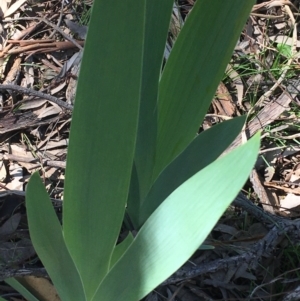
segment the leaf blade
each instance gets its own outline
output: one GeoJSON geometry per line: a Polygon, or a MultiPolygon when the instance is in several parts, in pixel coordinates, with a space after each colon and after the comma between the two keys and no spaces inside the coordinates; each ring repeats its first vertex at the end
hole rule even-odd
{"type": "Polygon", "coordinates": [[[94,2],[80,73],[72,121],[67,162],[66,179],[65,183],[63,229],[66,242],[72,257],[81,275],[88,299],[92,297],[96,288],[109,269],[110,260],[123,219],[128,192],[136,138],[141,82],[141,74],[143,43],[143,35],[145,0],[109,1],[99,0],[94,2]]]}
{"type": "Polygon", "coordinates": [[[157,158],[153,181],[160,173],[178,154],[182,152],[195,136],[199,126],[205,115],[234,48],[236,42],[250,11],[254,1],[245,1],[234,0],[222,2],[222,10],[218,1],[205,2],[201,1],[196,2],[183,27],[175,43],[162,75],[159,88],[158,119],[157,158]],[[214,26],[207,30],[207,25],[213,22],[214,26]]]}
{"type": "Polygon", "coordinates": [[[139,119],[139,123],[137,139],[135,157],[135,163],[139,181],[139,187],[140,199],[145,196],[151,184],[152,175],[155,158],[155,152],[157,132],[157,101],[159,80],[162,64],[163,56],[170,20],[173,4],[173,0],[162,1],[158,0],[147,0],[145,14],[145,29],[143,55],[142,81],[141,90],[141,97],[139,119]]]}
{"type": "Polygon", "coordinates": [[[41,301],[33,295],[27,288],[20,283],[17,279],[13,278],[4,279],[6,280],[4,281],[17,291],[24,297],[29,301],[41,301]]]}
{"type": "Polygon", "coordinates": [[[80,298],[82,300],[86,300],[80,277],[73,261],[65,244],[62,232],[62,229],[45,188],[38,174],[39,173],[34,173],[31,177],[27,186],[26,193],[26,205],[30,234],[33,245],[39,257],[46,269],[57,290],[58,293],[63,300],[76,300],[76,298],[80,298]]]}
{"type": "Polygon", "coordinates": [[[219,218],[231,202],[245,182],[255,162],[258,153],[260,136],[256,135],[246,144],[239,147],[223,157],[217,160],[192,177],[171,194],[150,217],[141,229],[134,241],[123,256],[116,264],[98,288],[93,300],[102,300],[112,301],[118,299],[129,301],[135,301],[139,300],[152,290],[181,266],[203,242],[219,218]],[[127,277],[127,270],[132,271],[131,277],[127,277]],[[215,183],[218,183],[218,189],[215,188],[215,183]],[[227,189],[230,184],[232,189],[227,189]]]}
{"type": "Polygon", "coordinates": [[[184,151],[165,168],[151,188],[141,207],[138,225],[139,228],[155,210],[175,189],[192,176],[210,163],[217,159],[236,137],[240,133],[246,118],[242,116],[228,121],[223,122],[203,132],[194,139],[184,151]]]}
{"type": "Polygon", "coordinates": [[[110,264],[110,268],[118,261],[128,248],[133,241],[134,239],[134,238],[130,231],[129,233],[125,239],[115,247],[114,252],[113,252],[110,264]]]}

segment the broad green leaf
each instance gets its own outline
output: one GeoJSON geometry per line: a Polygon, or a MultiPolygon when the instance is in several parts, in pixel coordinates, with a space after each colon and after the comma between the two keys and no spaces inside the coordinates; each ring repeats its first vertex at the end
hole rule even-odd
{"type": "Polygon", "coordinates": [[[134,221],[137,228],[141,227],[146,220],[165,199],[178,187],[184,182],[196,173],[219,157],[236,137],[240,133],[245,121],[245,117],[240,117],[227,121],[223,122],[203,132],[195,138],[183,152],[172,162],[165,169],[160,175],[154,184],[144,201],[140,209],[140,214],[138,222],[134,221]]]}
{"type": "Polygon", "coordinates": [[[212,163],[185,182],[177,189],[160,205],[143,226],[133,242],[125,253],[113,267],[99,287],[92,301],[102,300],[111,301],[119,300],[130,301],[136,301],[141,299],[180,267],[193,253],[205,239],[223,213],[235,197],[246,180],[255,162],[258,153],[260,136],[256,135],[250,141],[212,163]],[[130,278],[128,275],[130,270],[130,278]]]}
{"type": "Polygon", "coordinates": [[[171,14],[173,4],[173,0],[162,1],[160,0],[147,0],[146,5],[145,18],[144,39],[141,94],[138,131],[136,145],[135,158],[130,185],[130,189],[127,204],[130,211],[129,214],[132,219],[139,214],[140,202],[149,190],[151,185],[155,156],[157,132],[157,107],[158,87],[163,55],[171,14]]]}
{"type": "Polygon", "coordinates": [[[195,136],[214,95],[236,43],[254,2],[253,0],[245,1],[238,0],[224,1],[201,1],[196,2],[183,27],[175,43],[163,72],[159,87],[158,114],[158,134],[155,170],[153,180],[157,177],[164,168],[180,153],[185,149],[195,136]]]}
{"type": "Polygon", "coordinates": [[[59,295],[62,300],[86,300],[82,284],[77,270],[65,244],[61,226],[52,205],[46,190],[38,174],[39,173],[34,173],[31,177],[27,186],[26,195],[26,205],[30,235],[34,247],[39,257],[46,269],[59,295]]]}
{"type": "Polygon", "coordinates": [[[0,301],[7,301],[7,300],[1,297],[0,296],[0,301]]]}
{"type": "Polygon", "coordinates": [[[116,263],[125,252],[133,241],[134,239],[134,238],[131,232],[130,232],[124,240],[125,241],[123,241],[117,245],[116,246],[113,252],[110,264],[110,268],[116,263]]]}
{"type": "Polygon", "coordinates": [[[120,229],[124,214],[127,199],[135,146],[141,90],[141,70],[143,60],[145,4],[145,0],[108,1],[96,0],[94,4],[82,61],[70,134],[70,143],[68,151],[64,200],[63,231],[68,248],[81,276],[88,300],[92,296],[99,283],[108,271],[110,260],[120,229]]]}
{"type": "MultiPolygon", "coordinates": [[[[170,20],[174,0],[147,0],[146,2],[144,32],[144,40],[142,74],[141,96],[139,122],[135,158],[135,164],[139,181],[138,180],[140,198],[144,197],[148,191],[151,184],[152,175],[155,157],[155,153],[157,132],[157,102],[158,86],[162,64],[163,56],[170,20]]],[[[132,207],[139,206],[136,197],[131,199],[135,202],[132,207]]]]}
{"type": "MultiPolygon", "coordinates": [[[[17,279],[13,278],[9,278],[4,281],[17,291],[24,297],[28,300],[26,301],[41,301],[33,295],[27,288],[20,283],[17,279]]],[[[1,301],[1,298],[0,300],[1,301]]]]}

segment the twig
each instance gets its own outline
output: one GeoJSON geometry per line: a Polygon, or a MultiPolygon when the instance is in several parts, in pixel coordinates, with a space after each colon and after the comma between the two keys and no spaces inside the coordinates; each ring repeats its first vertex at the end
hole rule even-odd
{"type": "MultiPolygon", "coordinates": [[[[247,137],[249,138],[253,136],[257,131],[262,129],[269,124],[275,120],[285,111],[289,108],[289,104],[293,99],[297,95],[300,88],[300,78],[289,83],[285,90],[274,102],[270,102],[256,115],[254,119],[249,122],[246,128],[247,137]]],[[[241,144],[242,140],[242,135],[240,134],[235,140],[226,150],[223,155],[227,153],[241,144]]]]}
{"type": "Polygon", "coordinates": [[[283,218],[269,213],[265,211],[261,208],[255,205],[250,201],[241,193],[239,193],[237,197],[235,199],[233,203],[233,205],[234,205],[241,208],[250,214],[259,221],[269,228],[275,226],[273,225],[278,225],[283,223],[287,220],[283,218]]]}
{"type": "Polygon", "coordinates": [[[57,26],[54,24],[43,18],[37,17],[21,17],[11,20],[3,20],[3,22],[8,22],[20,20],[38,20],[45,23],[49,26],[53,28],[57,31],[64,37],[71,42],[77,47],[81,50],[84,48],[78,43],[78,42],[68,35],[62,30],[57,26]]]}
{"type": "Polygon", "coordinates": [[[288,232],[290,242],[297,244],[299,244],[300,236],[300,219],[290,220],[286,218],[268,213],[261,208],[255,205],[250,201],[240,192],[232,204],[243,209],[249,213],[262,223],[268,228],[275,226],[279,232],[286,231],[289,229],[288,232]]]}
{"type": "Polygon", "coordinates": [[[0,90],[10,90],[20,92],[29,95],[37,96],[38,97],[43,98],[50,101],[68,110],[73,110],[73,106],[61,100],[60,99],[45,93],[28,88],[26,88],[16,85],[1,85],[0,83],[0,90]]]}
{"type": "MultiPolygon", "coordinates": [[[[227,269],[231,266],[238,266],[243,263],[248,264],[250,269],[255,269],[261,257],[271,252],[274,248],[284,236],[284,232],[279,232],[277,227],[273,227],[266,236],[257,243],[248,251],[236,256],[224,259],[220,259],[207,263],[203,263],[198,266],[192,267],[188,270],[181,269],[168,279],[162,283],[163,287],[165,285],[173,284],[190,279],[203,274],[215,272],[222,269],[227,269]]],[[[283,230],[288,231],[288,228],[283,230]]]]}
{"type": "Polygon", "coordinates": [[[208,273],[212,273],[222,269],[227,269],[231,266],[238,266],[243,263],[248,264],[250,269],[255,269],[260,261],[261,257],[270,254],[281,241],[288,234],[290,240],[295,239],[298,243],[299,241],[300,220],[291,221],[278,216],[274,216],[264,211],[250,202],[241,192],[235,200],[233,204],[242,208],[251,214],[257,219],[263,223],[268,227],[272,227],[271,229],[265,237],[255,244],[247,251],[239,255],[224,259],[219,259],[211,262],[198,265],[188,269],[184,268],[179,270],[172,276],[161,284],[166,285],[173,284],[208,273]]]}
{"type": "Polygon", "coordinates": [[[48,277],[48,275],[45,269],[44,268],[26,269],[14,269],[6,268],[2,269],[1,267],[0,272],[0,281],[2,281],[8,278],[15,277],[23,277],[33,275],[31,276],[44,277],[48,277]]]}
{"type": "MultiPolygon", "coordinates": [[[[61,4],[61,8],[60,13],[56,26],[59,27],[63,17],[63,13],[64,9],[65,0],[62,0],[61,4]]],[[[54,35],[56,31],[54,28],[53,32],[49,35],[49,38],[52,38],[54,35]]]]}
{"type": "Polygon", "coordinates": [[[251,13],[252,16],[261,17],[259,18],[274,19],[278,19],[283,18],[286,16],[282,14],[283,15],[270,15],[255,13],[251,13]]]}

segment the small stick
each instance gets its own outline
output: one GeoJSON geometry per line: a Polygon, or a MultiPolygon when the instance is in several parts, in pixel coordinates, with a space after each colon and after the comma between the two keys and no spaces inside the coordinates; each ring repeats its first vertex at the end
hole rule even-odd
{"type": "Polygon", "coordinates": [[[53,28],[58,32],[64,37],[71,42],[77,47],[81,50],[84,48],[75,40],[67,34],[64,31],[54,24],[43,18],[37,17],[19,17],[21,18],[16,18],[12,20],[3,20],[3,22],[10,22],[20,20],[38,20],[38,21],[46,23],[49,26],[53,28]]]}
{"type": "Polygon", "coordinates": [[[37,96],[38,97],[43,98],[60,106],[66,109],[71,111],[73,110],[73,106],[61,100],[60,99],[45,93],[28,88],[26,88],[16,85],[4,85],[0,84],[0,90],[10,90],[20,92],[29,95],[37,96]]]}

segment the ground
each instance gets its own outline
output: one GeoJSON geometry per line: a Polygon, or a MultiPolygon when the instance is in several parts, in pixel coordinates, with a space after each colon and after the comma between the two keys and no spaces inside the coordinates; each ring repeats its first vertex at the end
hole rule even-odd
{"type": "MultiPolygon", "coordinates": [[[[199,125],[199,133],[218,123],[236,116],[247,115],[246,127],[228,150],[248,139],[258,131],[262,132],[260,155],[247,183],[244,188],[210,234],[205,243],[181,269],[144,299],[148,301],[159,300],[300,300],[300,251],[299,247],[300,183],[299,87],[299,61],[300,35],[298,31],[299,1],[257,1],[237,44],[203,124],[199,125]]],[[[46,276],[46,272],[36,256],[29,237],[24,203],[25,187],[30,175],[36,170],[40,171],[59,217],[61,213],[65,165],[69,132],[80,60],[79,50],[83,47],[92,1],[19,1],[12,2],[0,1],[2,12],[0,52],[1,67],[0,122],[0,202],[1,242],[0,255],[1,263],[0,278],[29,275],[46,276]]],[[[194,4],[194,0],[179,0],[174,8],[167,49],[171,49],[186,17],[194,4]]],[[[4,283],[0,287],[1,296],[9,297],[13,300],[21,300],[21,296],[4,283]]],[[[41,293],[46,285],[38,282],[41,293]]],[[[55,300],[48,295],[48,300],[55,300]]],[[[166,50],[165,59],[169,56],[166,50]]]]}

